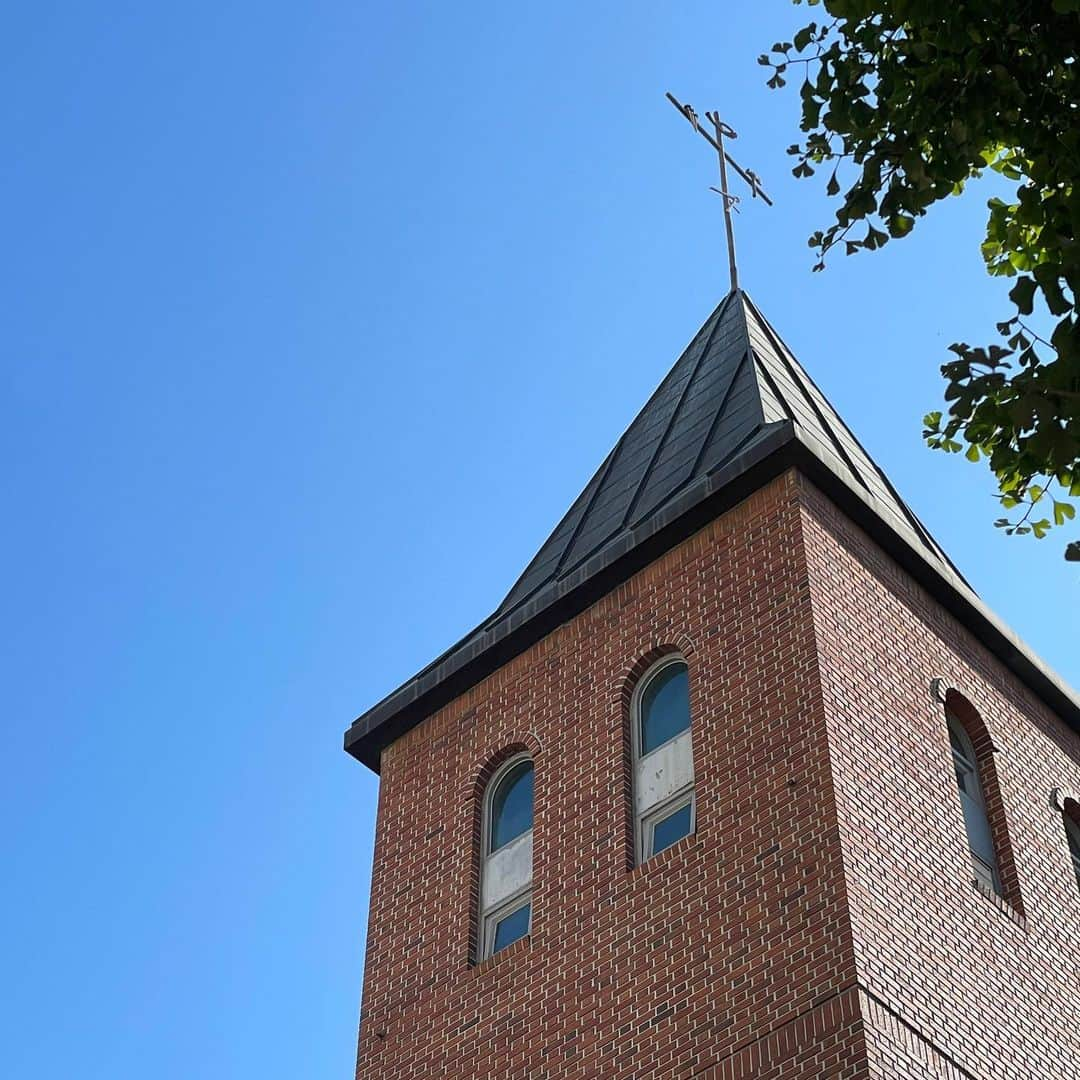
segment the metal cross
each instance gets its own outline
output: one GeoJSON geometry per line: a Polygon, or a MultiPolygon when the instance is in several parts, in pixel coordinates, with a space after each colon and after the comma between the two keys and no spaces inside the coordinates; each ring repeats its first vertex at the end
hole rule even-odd
{"type": "Polygon", "coordinates": [[[767,205],[772,206],[772,201],[762,188],[759,177],[751,170],[742,168],[728,153],[724,145],[724,138],[733,139],[737,137],[736,132],[721,120],[717,112],[706,112],[705,117],[712,125],[714,133],[710,134],[700,123],[698,115],[689,104],[683,105],[669,91],[665,96],[717,152],[719,164],[720,188],[713,187],[709,189],[720,195],[723,202],[731,284],[732,291],[738,288],[738,278],[732,217],[732,209],[737,212],[738,196],[731,193],[728,186],[727,164],[731,166],[750,186],[752,198],[761,197],[767,205]]]}

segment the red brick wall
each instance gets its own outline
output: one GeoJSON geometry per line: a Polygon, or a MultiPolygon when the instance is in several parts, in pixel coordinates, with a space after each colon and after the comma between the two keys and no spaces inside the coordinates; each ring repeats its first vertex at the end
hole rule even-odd
{"type": "Polygon", "coordinates": [[[1050,806],[1050,788],[1080,791],[1080,742],[934,601],[808,482],[790,472],[722,517],[399,740],[384,752],[357,1077],[520,1077],[899,1078],[1076,1080],[1080,1075],[1080,907],[1059,812],[1050,806]],[[699,831],[639,869],[628,868],[627,683],[653,649],[681,647],[689,660],[699,831]],[[512,747],[530,749],[535,759],[534,912],[532,938],[473,966],[479,779],[512,747]],[[942,707],[929,692],[934,677],[960,687],[978,709],[992,744],[1002,817],[1009,831],[1018,911],[973,889],[942,707]]]}
{"type": "Polygon", "coordinates": [[[804,531],[859,977],[873,1000],[864,1011],[875,1076],[1073,1079],[1080,1077],[1080,901],[1059,811],[1050,804],[1051,788],[1080,789],[1080,741],[967,632],[809,483],[801,482],[805,495],[804,531]],[[942,678],[963,691],[978,711],[992,741],[1000,804],[1009,833],[1022,917],[973,889],[942,706],[929,691],[933,678],[942,678]]]}
{"type": "Polygon", "coordinates": [[[357,1077],[523,1077],[853,1077],[865,1075],[863,1038],[832,791],[797,479],[789,473],[725,515],[400,739],[384,752],[357,1077]],[[698,831],[638,869],[628,868],[625,712],[627,679],[643,655],[671,645],[683,649],[689,664],[698,801],[698,831]],[[470,964],[476,881],[474,849],[479,777],[508,747],[528,746],[535,758],[534,907],[532,936],[477,966],[470,964]]]}

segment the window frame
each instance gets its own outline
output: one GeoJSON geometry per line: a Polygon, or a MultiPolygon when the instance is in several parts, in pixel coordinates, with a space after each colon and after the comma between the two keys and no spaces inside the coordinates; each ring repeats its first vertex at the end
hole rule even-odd
{"type": "Polygon", "coordinates": [[[659,804],[640,816],[641,842],[641,861],[644,862],[674,845],[678,840],[674,841],[659,852],[654,850],[654,840],[656,826],[688,805],[690,809],[690,824],[688,832],[681,839],[695,834],[696,828],[696,790],[691,786],[659,804]]]}
{"type": "Polygon", "coordinates": [[[991,818],[978,756],[973,741],[964,724],[952,708],[946,705],[945,716],[952,776],[959,801],[964,834],[973,871],[980,887],[988,888],[997,896],[1006,898],[1001,873],[1001,858],[991,818]],[[987,864],[984,858],[975,851],[964,807],[964,796],[973,799],[983,818],[993,860],[993,864],[987,864]],[[955,775],[957,750],[953,745],[953,735],[957,739],[974,783],[974,792],[967,792],[961,789],[955,775]],[[980,868],[989,871],[990,881],[986,883],[980,873],[980,868]]]}
{"type": "Polygon", "coordinates": [[[500,922],[526,904],[530,905],[529,922],[524,938],[531,934],[533,912],[531,908],[533,892],[532,839],[535,826],[535,762],[529,751],[521,751],[513,754],[500,764],[486,783],[481,804],[480,853],[480,868],[477,904],[477,922],[478,962],[496,955],[493,951],[496,928],[500,922]],[[512,771],[524,762],[528,762],[533,768],[533,803],[530,827],[498,848],[491,851],[494,799],[499,789],[512,771]],[[527,836],[530,850],[530,867],[527,882],[493,904],[485,906],[484,897],[491,859],[501,853],[506,852],[514,845],[523,842],[527,836]]]}
{"type": "Polygon", "coordinates": [[[487,959],[498,954],[493,951],[497,928],[501,922],[525,906],[530,908],[527,928],[522,938],[517,938],[502,948],[507,948],[518,941],[530,937],[532,924],[532,891],[530,882],[530,887],[491,909],[485,914],[481,942],[481,959],[487,959]]]}
{"type": "MultiPolygon", "coordinates": [[[[689,684],[689,665],[681,653],[670,653],[661,657],[649,666],[635,685],[630,709],[634,759],[635,763],[654,753],[678,739],[684,732],[692,730],[692,713],[686,728],[654,747],[646,753],[642,752],[642,726],[641,702],[648,687],[665,668],[678,664],[686,669],[689,684]]],[[[688,713],[689,711],[689,691],[688,693],[688,713]]]]}
{"type": "MultiPolygon", "coordinates": [[[[485,860],[512,844],[527,832],[531,832],[533,825],[531,821],[529,828],[496,848],[491,848],[494,820],[494,801],[499,789],[513,771],[519,766],[526,763],[532,766],[535,781],[535,766],[530,755],[526,751],[516,754],[500,765],[488,783],[485,795],[485,808],[482,833],[482,855],[485,860]]],[[[533,817],[535,813],[535,787],[534,794],[533,817]]]]}
{"type": "Polygon", "coordinates": [[[684,654],[674,650],[658,658],[650,664],[637,680],[632,693],[628,713],[631,749],[631,812],[633,816],[634,866],[641,866],[654,856],[651,850],[655,825],[690,801],[691,808],[691,826],[688,835],[694,835],[697,826],[696,779],[693,762],[693,714],[690,708],[690,666],[684,654]],[[676,664],[684,668],[687,675],[687,700],[688,722],[686,727],[646,753],[642,753],[642,700],[651,683],[667,668],[676,664]],[[672,746],[685,735],[687,744],[686,752],[689,780],[654,804],[642,810],[638,805],[640,782],[639,778],[640,766],[644,760],[672,746]]]}

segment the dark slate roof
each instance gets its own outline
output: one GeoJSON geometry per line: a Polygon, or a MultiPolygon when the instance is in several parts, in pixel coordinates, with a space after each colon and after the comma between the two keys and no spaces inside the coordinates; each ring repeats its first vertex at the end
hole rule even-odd
{"type": "Polygon", "coordinates": [[[705,323],[492,617],[497,619],[568,574],[621,535],[633,531],[680,492],[711,473],[779,425],[793,425],[795,437],[810,441],[831,467],[873,500],[878,511],[891,523],[910,528],[925,555],[955,574],[956,570],[744,292],[731,292],[705,323]]]}
{"type": "Polygon", "coordinates": [[[808,474],[921,580],[993,649],[1060,712],[1080,726],[1080,707],[1072,693],[988,612],[936,542],[878,468],[744,291],[731,292],[710,316],[491,617],[407,683],[355,721],[345,735],[345,749],[374,769],[384,746],[774,476],[794,464],[808,474]]]}

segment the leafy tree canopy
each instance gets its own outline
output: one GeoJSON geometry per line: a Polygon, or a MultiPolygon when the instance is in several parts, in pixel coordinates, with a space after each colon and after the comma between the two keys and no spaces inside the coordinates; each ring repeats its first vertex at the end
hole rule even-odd
{"type": "MultiPolygon", "coordinates": [[[[807,23],[789,42],[778,42],[758,62],[772,68],[769,87],[782,87],[795,71],[801,79],[803,142],[791,146],[797,178],[827,170],[826,194],[839,198],[834,224],[810,237],[820,268],[834,247],[850,255],[907,236],[934,203],[963,192],[966,183],[989,168],[1015,184],[1015,197],[991,199],[983,254],[989,273],[1016,278],[994,344],[952,344],[953,359],[943,365],[947,411],[927,414],[924,435],[930,447],[989,463],[1005,515],[995,522],[1010,534],[1039,536],[1073,518],[1080,487],[1080,185],[1080,0],[808,0],[825,18],[807,23]],[[1038,307],[1049,313],[1053,329],[1044,339],[1025,322],[1038,307]]],[[[1080,540],[1067,547],[1066,557],[1080,559],[1080,540]]]]}

